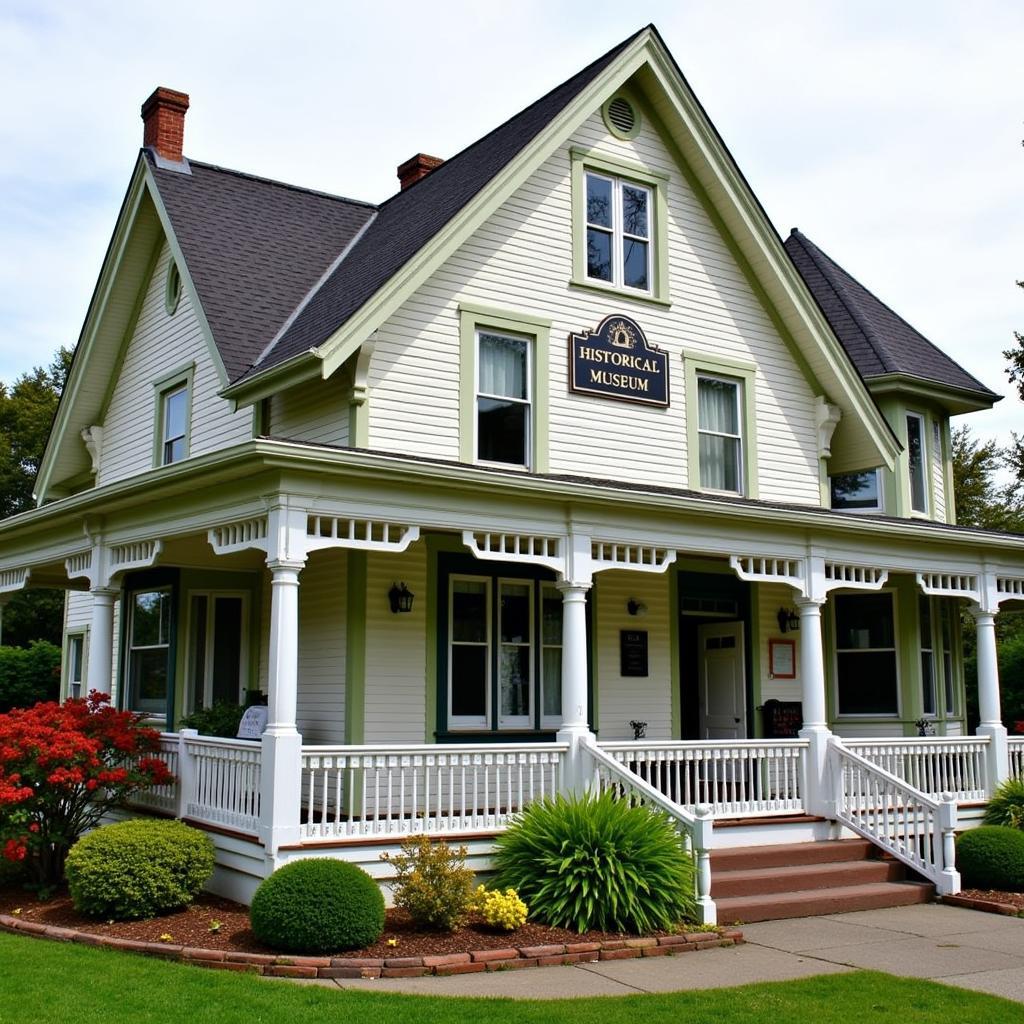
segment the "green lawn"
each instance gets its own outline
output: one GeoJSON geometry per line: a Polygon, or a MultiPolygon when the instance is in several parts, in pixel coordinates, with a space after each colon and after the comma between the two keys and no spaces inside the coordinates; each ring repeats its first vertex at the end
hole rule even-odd
{"type": "Polygon", "coordinates": [[[492,1000],[403,996],[325,989],[189,967],[148,958],[0,933],[0,1023],[5,1024],[166,1024],[305,1024],[384,1024],[485,1022],[489,1024],[548,1024],[554,1022],[609,1024],[680,1024],[841,1024],[913,1024],[955,1020],[958,1024],[1024,1022],[1024,1005],[927,982],[901,979],[874,972],[827,976],[800,981],[678,994],[595,998],[561,1002],[492,1000]]]}

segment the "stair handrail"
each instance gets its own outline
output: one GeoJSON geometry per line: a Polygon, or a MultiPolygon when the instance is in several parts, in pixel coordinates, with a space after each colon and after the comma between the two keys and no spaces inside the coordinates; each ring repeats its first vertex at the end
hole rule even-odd
{"type": "Polygon", "coordinates": [[[627,798],[655,807],[666,814],[675,824],[695,862],[695,891],[701,924],[717,924],[716,906],[711,896],[711,875],[710,852],[712,847],[713,813],[707,805],[698,806],[692,814],[685,808],[676,803],[593,743],[582,746],[591,762],[588,786],[598,793],[611,786],[617,786],[627,798]]]}
{"type": "Polygon", "coordinates": [[[844,746],[841,741],[834,737],[829,742],[829,755],[832,772],[836,819],[849,829],[871,842],[932,882],[940,895],[960,892],[961,882],[955,863],[955,832],[957,821],[957,803],[952,793],[945,793],[937,800],[844,746]]]}

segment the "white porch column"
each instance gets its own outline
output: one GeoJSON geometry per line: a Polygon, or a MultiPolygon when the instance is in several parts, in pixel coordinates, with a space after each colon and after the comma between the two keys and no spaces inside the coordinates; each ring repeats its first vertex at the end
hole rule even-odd
{"type": "Polygon", "coordinates": [[[828,727],[827,719],[823,640],[821,618],[822,600],[800,598],[796,600],[800,623],[800,673],[803,720],[800,736],[809,741],[807,764],[807,789],[804,802],[807,813],[829,817],[834,809],[834,800],[828,766],[828,749],[832,734],[828,727]]]}
{"type": "Polygon", "coordinates": [[[268,561],[271,577],[271,609],[268,675],[268,724],[262,738],[261,795],[261,838],[269,855],[273,856],[281,845],[298,842],[300,834],[301,780],[301,737],[296,727],[298,677],[299,575],[305,563],[304,559],[268,561]]]}
{"type": "Polygon", "coordinates": [[[113,615],[114,603],[120,591],[111,587],[96,587],[91,589],[92,609],[88,649],[87,683],[86,692],[94,690],[103,693],[110,693],[112,685],[113,631],[113,615]]]}
{"type": "Polygon", "coordinates": [[[567,757],[564,784],[567,791],[581,791],[586,784],[584,758],[581,746],[595,741],[587,720],[588,698],[586,604],[586,595],[592,584],[564,580],[556,585],[562,595],[563,625],[562,640],[562,724],[557,734],[558,741],[570,743],[571,747],[567,757]]]}
{"type": "Polygon", "coordinates": [[[994,613],[975,606],[970,610],[976,622],[977,638],[977,667],[980,722],[975,733],[980,736],[987,736],[990,742],[987,755],[988,775],[987,783],[990,793],[1009,776],[1007,730],[1002,723],[994,613]]]}

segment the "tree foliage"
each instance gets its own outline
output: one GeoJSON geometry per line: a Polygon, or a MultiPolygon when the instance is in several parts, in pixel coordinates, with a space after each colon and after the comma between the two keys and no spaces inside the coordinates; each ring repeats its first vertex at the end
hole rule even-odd
{"type": "Polygon", "coordinates": [[[1014,468],[1011,452],[1000,447],[994,439],[983,441],[974,437],[968,426],[955,427],[952,433],[953,475],[957,524],[1011,532],[1024,532],[1024,479],[1018,476],[1005,482],[1000,482],[1000,475],[1014,468]]]}

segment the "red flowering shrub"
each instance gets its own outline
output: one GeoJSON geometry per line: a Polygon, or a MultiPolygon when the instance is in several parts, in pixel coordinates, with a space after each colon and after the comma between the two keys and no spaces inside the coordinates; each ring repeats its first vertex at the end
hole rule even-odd
{"type": "Polygon", "coordinates": [[[46,702],[0,715],[0,846],[6,861],[25,861],[38,883],[51,884],[60,880],[67,851],[82,833],[96,826],[103,815],[138,790],[174,781],[164,761],[147,755],[159,750],[159,733],[141,725],[141,716],[112,708],[108,696],[92,691],[87,698],[58,703],[46,702]]]}

